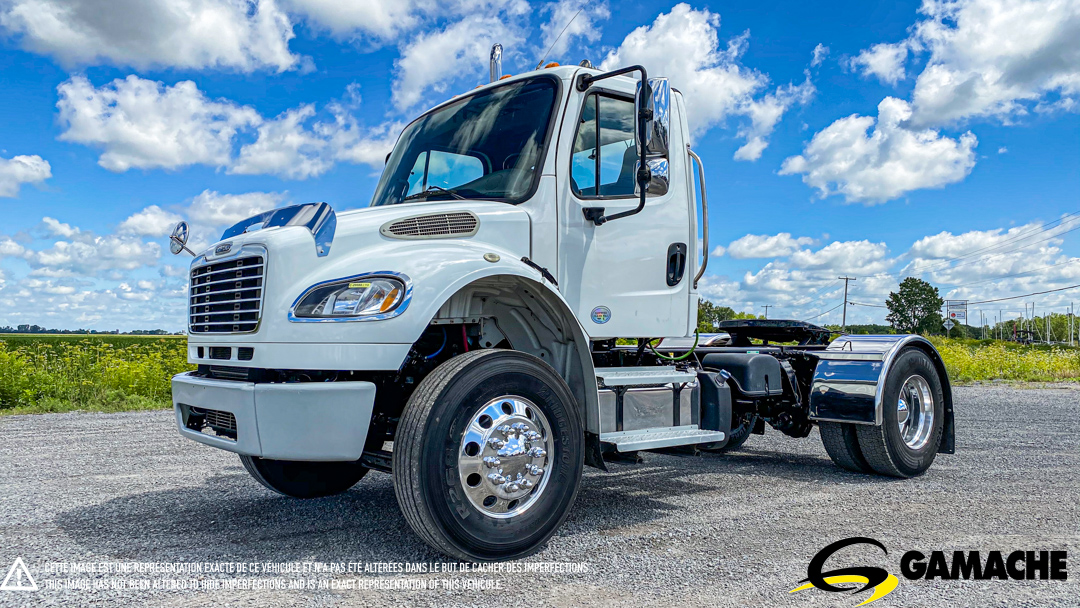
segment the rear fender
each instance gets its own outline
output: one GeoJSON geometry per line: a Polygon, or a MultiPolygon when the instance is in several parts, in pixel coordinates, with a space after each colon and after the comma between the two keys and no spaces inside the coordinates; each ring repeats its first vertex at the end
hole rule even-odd
{"type": "Polygon", "coordinates": [[[927,354],[933,363],[941,380],[944,399],[944,424],[940,453],[954,453],[955,447],[953,400],[951,386],[945,366],[935,347],[925,338],[915,335],[888,335],[862,336],[844,335],[833,340],[825,351],[820,351],[810,392],[809,415],[810,420],[875,425],[882,425],[885,384],[893,364],[901,353],[910,348],[920,349],[927,354]]]}

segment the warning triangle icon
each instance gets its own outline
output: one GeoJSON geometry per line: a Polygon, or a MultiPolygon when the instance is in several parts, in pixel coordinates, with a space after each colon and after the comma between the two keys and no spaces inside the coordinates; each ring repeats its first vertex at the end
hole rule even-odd
{"type": "Polygon", "coordinates": [[[38,587],[32,577],[28,569],[22,559],[19,556],[12,565],[2,583],[0,583],[0,591],[37,591],[38,587]]]}

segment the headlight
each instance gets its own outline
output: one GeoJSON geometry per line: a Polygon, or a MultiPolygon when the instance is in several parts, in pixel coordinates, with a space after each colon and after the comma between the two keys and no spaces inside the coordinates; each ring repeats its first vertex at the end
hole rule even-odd
{"type": "Polygon", "coordinates": [[[392,312],[401,304],[405,296],[405,285],[397,279],[385,277],[372,277],[347,280],[317,287],[309,291],[294,308],[293,316],[300,318],[323,319],[369,317],[392,312]]]}

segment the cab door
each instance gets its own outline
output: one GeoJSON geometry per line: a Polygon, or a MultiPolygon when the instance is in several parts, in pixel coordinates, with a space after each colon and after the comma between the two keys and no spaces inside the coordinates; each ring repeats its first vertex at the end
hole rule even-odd
{"type": "MultiPolygon", "coordinates": [[[[640,199],[636,190],[637,146],[635,135],[634,80],[612,77],[583,92],[574,91],[560,135],[557,164],[559,191],[559,252],[558,279],[562,293],[591,338],[687,336],[694,263],[691,255],[697,248],[690,236],[696,231],[686,195],[686,161],[683,129],[671,128],[670,185],[652,185],[642,212],[597,226],[585,218],[584,209],[602,207],[606,216],[637,208],[640,199]]],[[[673,105],[672,125],[682,124],[683,118],[673,105]]]]}

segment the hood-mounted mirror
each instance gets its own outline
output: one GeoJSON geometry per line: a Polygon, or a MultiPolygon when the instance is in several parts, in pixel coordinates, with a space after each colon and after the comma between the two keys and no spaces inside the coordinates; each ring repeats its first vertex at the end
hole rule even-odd
{"type": "Polygon", "coordinates": [[[181,221],[175,227],[170,237],[170,250],[172,254],[177,255],[184,250],[195,258],[195,254],[185,246],[189,237],[189,228],[187,222],[181,221]]]}

